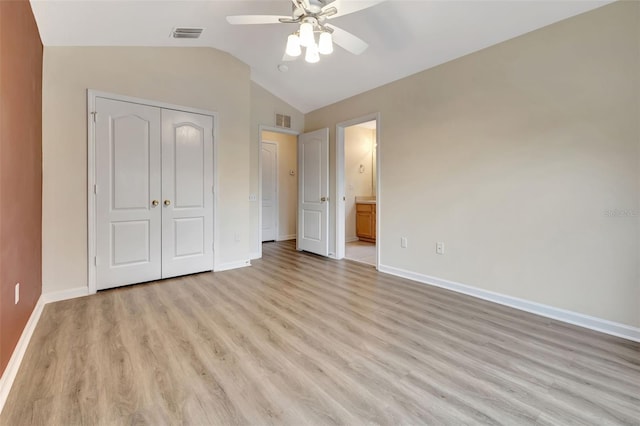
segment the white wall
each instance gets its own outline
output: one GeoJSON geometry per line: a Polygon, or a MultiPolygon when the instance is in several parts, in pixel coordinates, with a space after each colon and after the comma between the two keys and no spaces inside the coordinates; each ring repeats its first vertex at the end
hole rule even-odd
{"type": "Polygon", "coordinates": [[[375,195],[373,187],[373,152],[375,141],[375,130],[360,127],[356,125],[345,128],[345,221],[345,238],[347,242],[357,240],[356,231],[356,211],[355,198],[362,196],[371,196],[375,195]],[[364,172],[360,172],[360,165],[364,166],[364,172]]]}
{"type": "MultiPolygon", "coordinates": [[[[375,112],[381,113],[379,146],[381,187],[377,216],[382,228],[378,236],[382,264],[444,279],[637,327],[640,326],[640,216],[640,2],[619,2],[544,28],[308,114],[305,118],[307,131],[329,126],[331,164],[335,164],[335,124],[375,112]],[[446,244],[445,256],[435,254],[435,245],[438,240],[446,244]],[[632,215],[613,217],[606,213],[611,210],[628,211],[632,215]],[[409,248],[400,248],[400,237],[409,237],[409,248]]],[[[332,232],[330,252],[336,247],[332,232]]],[[[333,210],[330,223],[335,226],[333,210]]]]}
{"type": "Polygon", "coordinates": [[[262,131],[262,141],[266,141],[275,143],[277,147],[278,203],[278,234],[276,238],[277,241],[295,238],[297,231],[297,197],[298,193],[297,154],[297,136],[278,132],[262,131]],[[294,175],[289,174],[292,169],[294,171],[294,175]]]}
{"type": "Polygon", "coordinates": [[[220,51],[202,48],[45,47],[44,51],[43,84],[43,293],[87,286],[87,128],[86,92],[87,88],[214,111],[218,113],[218,217],[215,232],[217,265],[249,259],[249,163],[250,83],[248,66],[220,51]],[[239,242],[234,241],[236,232],[240,238],[239,242]]]}
{"type": "MultiPolygon", "coordinates": [[[[258,195],[259,186],[259,160],[261,139],[259,129],[260,125],[274,127],[276,113],[286,114],[292,117],[291,124],[293,128],[290,129],[302,133],[304,126],[304,115],[299,111],[275,96],[257,84],[253,82],[251,84],[251,96],[250,151],[250,193],[258,195]]],[[[259,257],[261,243],[259,235],[260,224],[259,219],[258,201],[250,203],[250,253],[252,258],[259,257]]]]}

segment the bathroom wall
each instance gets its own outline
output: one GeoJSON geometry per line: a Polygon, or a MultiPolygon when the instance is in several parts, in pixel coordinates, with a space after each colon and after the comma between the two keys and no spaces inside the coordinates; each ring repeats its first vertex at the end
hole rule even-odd
{"type": "Polygon", "coordinates": [[[345,129],[345,218],[346,222],[345,227],[346,242],[357,240],[356,233],[356,214],[355,197],[360,196],[371,196],[375,195],[374,186],[374,158],[373,153],[375,145],[375,130],[357,126],[352,126],[345,129]]]}

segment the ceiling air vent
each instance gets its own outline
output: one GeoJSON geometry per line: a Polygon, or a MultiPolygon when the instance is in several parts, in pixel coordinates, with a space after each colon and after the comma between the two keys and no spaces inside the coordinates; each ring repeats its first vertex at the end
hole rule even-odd
{"type": "Polygon", "coordinates": [[[279,127],[291,129],[291,116],[286,115],[282,114],[276,114],[276,126],[279,127]]]}
{"type": "Polygon", "coordinates": [[[179,28],[174,28],[172,33],[172,37],[178,39],[196,39],[200,37],[204,29],[202,28],[193,28],[177,27],[179,28]]]}

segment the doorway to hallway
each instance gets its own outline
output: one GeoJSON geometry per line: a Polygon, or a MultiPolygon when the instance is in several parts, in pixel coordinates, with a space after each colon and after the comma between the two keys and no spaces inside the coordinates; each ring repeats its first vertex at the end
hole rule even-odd
{"type": "Polygon", "coordinates": [[[297,134],[285,130],[261,128],[260,135],[260,193],[259,197],[260,235],[260,242],[292,240],[296,238],[298,193],[297,172],[297,134]]]}

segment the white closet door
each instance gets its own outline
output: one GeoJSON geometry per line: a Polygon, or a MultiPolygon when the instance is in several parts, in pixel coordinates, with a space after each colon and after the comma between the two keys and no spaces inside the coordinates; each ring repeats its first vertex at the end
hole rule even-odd
{"type": "Polygon", "coordinates": [[[213,118],[209,116],[163,109],[162,114],[162,278],[213,270],[213,118]]]}
{"type": "Polygon", "coordinates": [[[154,200],[160,202],[161,198],[161,142],[160,127],[161,113],[159,108],[100,98],[96,98],[95,148],[96,152],[96,255],[97,289],[103,289],[159,279],[161,275],[161,205],[154,206],[154,200]]]}

